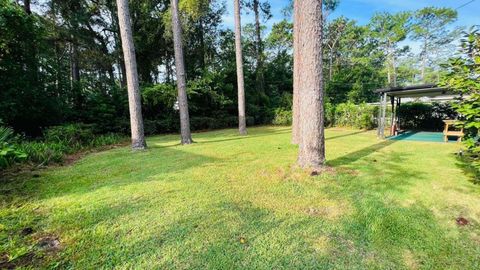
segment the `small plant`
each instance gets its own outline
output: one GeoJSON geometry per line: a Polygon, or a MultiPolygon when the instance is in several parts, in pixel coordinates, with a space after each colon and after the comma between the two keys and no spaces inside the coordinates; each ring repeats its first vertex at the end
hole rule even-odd
{"type": "Polygon", "coordinates": [[[0,168],[5,168],[10,166],[14,163],[26,159],[27,157],[26,153],[18,149],[11,142],[14,137],[14,133],[12,129],[5,127],[0,127],[0,168]]]}
{"type": "Polygon", "coordinates": [[[74,151],[80,148],[85,145],[88,145],[95,137],[92,127],[87,125],[79,124],[70,124],[68,125],[58,126],[52,127],[48,129],[44,132],[44,138],[45,142],[50,143],[59,143],[64,144],[68,146],[74,151]]]}
{"type": "Polygon", "coordinates": [[[292,123],[292,111],[280,108],[275,110],[274,118],[272,123],[275,125],[285,126],[287,125],[291,125],[292,123]]]}

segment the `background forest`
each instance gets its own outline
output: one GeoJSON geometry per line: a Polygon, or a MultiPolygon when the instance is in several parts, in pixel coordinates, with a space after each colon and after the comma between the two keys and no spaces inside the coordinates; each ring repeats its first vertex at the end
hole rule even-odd
{"type": "MultiPolygon", "coordinates": [[[[29,136],[39,136],[46,127],[68,123],[94,124],[96,132],[126,132],[129,126],[123,60],[115,4],[113,0],[58,0],[24,1],[0,0],[0,117],[5,124],[29,136]]],[[[324,47],[326,91],[328,104],[374,102],[378,99],[371,90],[389,85],[401,85],[419,83],[437,83],[441,71],[438,66],[451,52],[459,32],[448,26],[456,20],[457,13],[451,9],[427,8],[410,13],[404,12],[396,14],[377,13],[368,25],[358,25],[355,21],[342,17],[331,19],[329,15],[335,10],[340,1],[327,1],[325,15],[326,22],[324,47]],[[408,39],[421,41],[422,47],[417,53],[401,42],[408,39]]],[[[226,12],[226,2],[214,0],[181,0],[183,17],[188,88],[192,129],[196,130],[236,126],[236,86],[234,33],[224,25],[222,18],[226,12]]],[[[268,124],[276,119],[280,123],[291,108],[292,92],[292,36],[291,7],[285,7],[285,18],[270,29],[265,26],[272,17],[269,1],[248,0],[243,11],[254,15],[255,21],[244,25],[244,47],[247,112],[249,125],[268,124]]],[[[178,131],[178,115],[174,108],[176,97],[169,0],[141,0],[131,2],[132,23],[137,56],[147,134],[178,131]]]]}
{"type": "MultiPolygon", "coordinates": [[[[64,152],[73,152],[84,145],[95,146],[118,142],[129,130],[128,105],[125,72],[115,0],[0,0],[0,126],[9,126],[24,139],[42,138],[58,146],[38,144],[33,141],[19,150],[38,162],[61,159],[64,152]]],[[[378,101],[372,90],[384,87],[440,82],[449,69],[442,65],[453,56],[459,44],[462,28],[453,27],[458,15],[455,9],[430,7],[408,12],[391,13],[383,12],[374,14],[369,23],[361,25],[352,19],[332,15],[340,4],[340,0],[326,0],[324,6],[324,75],[326,98],[326,124],[362,128],[373,128],[376,107],[365,104],[378,101]]],[[[227,11],[227,2],[220,0],[183,0],[180,4],[184,36],[188,99],[192,130],[212,129],[236,126],[238,122],[234,33],[224,21],[227,11]]],[[[292,2],[283,8],[283,18],[273,18],[271,0],[243,0],[243,14],[254,19],[243,23],[243,40],[247,122],[248,126],[267,124],[287,125],[291,123],[293,62],[292,49],[292,2]]],[[[170,0],[139,0],[130,2],[133,32],[137,59],[146,134],[178,132],[180,124],[178,111],[170,5],[170,0]]],[[[447,106],[414,105],[403,110],[407,117],[413,109],[422,116],[423,122],[406,120],[415,128],[439,129],[443,115],[453,115],[452,110],[447,106]]],[[[13,130],[3,130],[3,138],[13,138],[13,130]]]]}

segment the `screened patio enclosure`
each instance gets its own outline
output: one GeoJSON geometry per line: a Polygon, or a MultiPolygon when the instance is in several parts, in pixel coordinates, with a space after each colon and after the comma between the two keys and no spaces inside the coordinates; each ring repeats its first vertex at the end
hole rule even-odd
{"type": "MultiPolygon", "coordinates": [[[[427,99],[432,102],[433,101],[443,102],[455,99],[455,98],[460,97],[446,88],[433,84],[426,84],[422,85],[418,85],[403,87],[394,87],[375,90],[375,93],[379,94],[380,98],[380,108],[378,118],[378,127],[377,134],[379,138],[383,139],[387,138],[385,132],[388,127],[389,132],[389,136],[396,136],[401,127],[399,127],[398,108],[402,103],[402,101],[427,99]],[[387,121],[387,106],[391,106],[391,117],[390,121],[387,121]]],[[[415,135],[415,133],[409,133],[406,135],[401,136],[398,138],[409,138],[415,135]]],[[[433,134],[421,134],[430,137],[434,138],[433,134]]]]}

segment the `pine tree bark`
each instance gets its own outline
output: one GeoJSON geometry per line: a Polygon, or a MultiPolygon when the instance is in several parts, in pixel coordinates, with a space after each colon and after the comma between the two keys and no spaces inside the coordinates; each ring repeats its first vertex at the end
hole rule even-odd
{"type": "Polygon", "coordinates": [[[294,56],[293,79],[293,105],[292,112],[293,110],[292,123],[292,144],[299,144],[300,142],[300,97],[299,88],[300,80],[299,73],[301,64],[299,41],[301,25],[301,13],[299,4],[300,0],[294,0],[294,10],[293,43],[294,56]]]}
{"type": "Polygon", "coordinates": [[[303,19],[303,23],[301,24],[300,51],[302,62],[300,74],[301,78],[300,102],[301,128],[301,136],[300,149],[298,159],[298,163],[302,168],[322,169],[325,164],[324,112],[323,101],[324,96],[323,91],[322,42],[322,0],[304,0],[298,3],[301,7],[303,19]]]}
{"type": "Polygon", "coordinates": [[[239,124],[239,131],[240,135],[247,135],[246,123],[245,102],[244,80],[243,61],[242,43],[241,40],[242,39],[241,32],[241,25],[240,4],[240,0],[234,0],[235,25],[235,34],[236,54],[237,72],[238,94],[238,102],[239,124]]]}
{"type": "Polygon", "coordinates": [[[147,147],[144,135],[144,130],[141,103],[141,97],[139,87],[138,75],[136,58],[132,32],[130,15],[128,3],[128,0],[117,0],[117,6],[120,31],[126,71],[128,95],[131,127],[132,150],[141,150],[147,147]]]}
{"type": "Polygon", "coordinates": [[[173,35],[175,56],[175,62],[177,78],[178,98],[179,107],[180,113],[181,135],[181,143],[185,145],[193,143],[191,136],[189,115],[188,106],[188,102],[186,90],[186,76],[184,60],[183,45],[181,24],[180,22],[178,6],[178,0],[171,0],[172,16],[173,35]]]}

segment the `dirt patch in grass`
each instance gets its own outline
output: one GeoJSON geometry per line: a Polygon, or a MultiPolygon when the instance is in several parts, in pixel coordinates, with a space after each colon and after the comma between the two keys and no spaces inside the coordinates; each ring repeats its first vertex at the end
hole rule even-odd
{"type": "Polygon", "coordinates": [[[65,156],[63,162],[59,165],[64,166],[68,166],[73,164],[84,157],[89,154],[103,152],[109,150],[123,147],[127,147],[130,143],[130,141],[126,140],[123,142],[121,142],[117,144],[102,146],[96,148],[83,151],[69,155],[65,156]]]}
{"type": "Polygon", "coordinates": [[[405,250],[402,255],[404,263],[408,269],[415,270],[419,268],[419,267],[418,263],[413,254],[410,250],[405,250]]]}
{"type": "Polygon", "coordinates": [[[36,246],[40,249],[47,252],[55,252],[60,250],[62,246],[61,245],[59,238],[55,236],[46,236],[41,238],[40,238],[36,246]]]}
{"type": "Polygon", "coordinates": [[[305,209],[304,210],[303,212],[307,215],[313,217],[318,217],[325,218],[329,220],[336,220],[340,218],[350,211],[350,207],[345,203],[336,202],[334,203],[325,203],[325,205],[321,205],[309,207],[305,209]]]}

